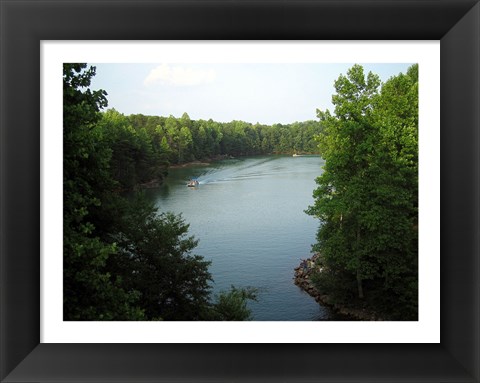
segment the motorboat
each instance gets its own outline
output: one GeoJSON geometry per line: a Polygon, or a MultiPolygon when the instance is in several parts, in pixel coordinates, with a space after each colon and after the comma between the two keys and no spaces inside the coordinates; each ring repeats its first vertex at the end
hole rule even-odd
{"type": "Polygon", "coordinates": [[[197,187],[199,184],[198,180],[194,179],[195,180],[190,180],[187,184],[188,187],[197,187]]]}

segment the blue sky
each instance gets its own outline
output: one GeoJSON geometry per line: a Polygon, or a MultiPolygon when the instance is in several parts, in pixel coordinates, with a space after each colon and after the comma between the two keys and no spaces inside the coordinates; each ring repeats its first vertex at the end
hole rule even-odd
{"type": "MultiPolygon", "coordinates": [[[[265,124],[286,123],[316,119],[316,109],[332,109],[331,98],[334,91],[333,84],[340,74],[345,74],[353,64],[282,64],[196,64],[192,63],[172,64],[93,64],[98,70],[92,81],[91,89],[104,89],[108,94],[109,108],[114,108],[125,115],[141,113],[145,115],[172,116],[179,117],[186,111],[192,119],[211,119],[221,122],[236,120],[265,124]]],[[[362,64],[366,74],[370,71],[379,75],[382,81],[407,70],[410,64],[362,64]]]]}

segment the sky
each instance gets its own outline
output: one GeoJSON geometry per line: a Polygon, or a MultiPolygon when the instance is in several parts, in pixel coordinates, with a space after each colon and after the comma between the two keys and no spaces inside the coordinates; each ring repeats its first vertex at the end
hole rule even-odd
{"type": "MultiPolygon", "coordinates": [[[[96,75],[92,80],[91,89],[104,89],[108,94],[108,108],[113,108],[126,115],[137,114],[180,117],[185,111],[194,120],[201,119],[225,122],[240,120],[252,123],[271,124],[278,123],[287,124],[297,121],[316,120],[316,110],[333,110],[331,99],[334,92],[334,82],[341,74],[345,74],[353,64],[328,64],[315,63],[301,64],[280,63],[270,64],[231,64],[227,63],[197,64],[193,63],[123,64],[90,63],[96,67],[96,75]]],[[[405,73],[410,65],[405,63],[393,64],[362,64],[366,74],[370,71],[378,75],[383,82],[400,73],[405,73]]]]}

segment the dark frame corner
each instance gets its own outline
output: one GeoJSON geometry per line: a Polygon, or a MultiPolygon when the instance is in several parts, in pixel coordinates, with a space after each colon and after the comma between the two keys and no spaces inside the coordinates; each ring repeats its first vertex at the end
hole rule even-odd
{"type": "Polygon", "coordinates": [[[480,124],[480,5],[478,0],[385,0],[239,1],[211,1],[77,0],[0,0],[1,55],[0,102],[0,248],[1,263],[0,315],[0,378],[2,382],[99,381],[223,381],[315,381],[480,382],[479,280],[479,179],[480,169],[479,130],[480,124]],[[39,111],[40,103],[40,40],[103,40],[239,39],[390,40],[441,40],[441,344],[421,345],[338,344],[242,345],[229,344],[175,345],[148,344],[114,345],[40,344],[39,261],[40,237],[39,167],[40,149],[39,111]]]}

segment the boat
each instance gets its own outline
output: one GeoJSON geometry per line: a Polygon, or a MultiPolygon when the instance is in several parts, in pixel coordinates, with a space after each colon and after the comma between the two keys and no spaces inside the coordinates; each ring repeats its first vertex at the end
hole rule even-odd
{"type": "Polygon", "coordinates": [[[295,157],[299,156],[299,155],[295,153],[294,152],[293,157],[295,157]]]}
{"type": "Polygon", "coordinates": [[[199,184],[198,180],[194,179],[192,180],[190,180],[187,184],[188,187],[197,187],[199,184]]]}

